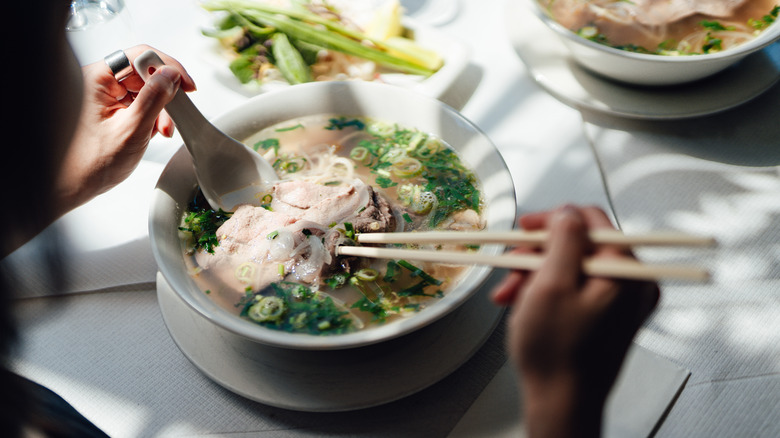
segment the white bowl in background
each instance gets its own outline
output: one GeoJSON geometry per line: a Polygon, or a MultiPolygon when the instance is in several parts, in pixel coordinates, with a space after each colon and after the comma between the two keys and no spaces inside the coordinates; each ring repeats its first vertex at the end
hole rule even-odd
{"type": "Polygon", "coordinates": [[[587,69],[607,78],[631,84],[657,86],[680,84],[697,80],[714,74],[734,64],[749,55],[780,39],[780,19],[764,30],[755,38],[738,46],[715,53],[687,56],[670,56],[636,53],[618,49],[583,38],[560,24],[547,14],[537,0],[526,0],[529,4],[530,10],[552,30],[556,33],[570,52],[574,60],[587,69]]]}

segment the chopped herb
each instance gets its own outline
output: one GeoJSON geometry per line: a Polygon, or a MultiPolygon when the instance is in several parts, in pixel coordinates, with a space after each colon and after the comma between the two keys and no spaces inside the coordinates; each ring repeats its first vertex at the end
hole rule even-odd
{"type": "Polygon", "coordinates": [[[701,26],[708,30],[713,31],[724,31],[735,30],[734,26],[723,26],[720,22],[716,21],[702,20],[700,23],[701,26]]]}
{"type": "Polygon", "coordinates": [[[299,284],[288,282],[278,282],[272,284],[260,293],[248,295],[243,301],[241,315],[248,318],[265,327],[282,331],[298,333],[306,333],[318,335],[344,333],[352,330],[352,319],[348,316],[348,312],[337,306],[332,299],[299,284]],[[260,321],[251,317],[252,308],[269,299],[267,313],[274,317],[267,319],[262,318],[262,307],[254,308],[255,315],[260,314],[260,321]],[[279,307],[284,310],[278,312],[279,307]]]}
{"type": "Polygon", "coordinates": [[[387,309],[382,305],[381,300],[373,301],[364,296],[354,303],[351,307],[365,312],[372,313],[374,321],[383,321],[387,318],[388,314],[387,309]]]}
{"type": "Polygon", "coordinates": [[[184,225],[177,228],[182,231],[192,233],[193,245],[196,250],[202,249],[210,253],[214,253],[214,248],[218,246],[219,242],[216,233],[217,229],[233,214],[220,209],[216,211],[207,207],[197,206],[192,204],[184,219],[184,225]]]}
{"type": "Polygon", "coordinates": [[[434,278],[422,270],[422,269],[417,267],[405,260],[398,260],[397,264],[401,266],[412,272],[412,276],[418,276],[422,279],[429,284],[437,285],[441,285],[442,281],[434,278]]]}
{"type": "Polygon", "coordinates": [[[305,157],[289,157],[283,156],[278,158],[274,162],[272,166],[278,171],[289,173],[295,173],[303,169],[307,161],[305,157]]]}
{"type": "Polygon", "coordinates": [[[757,30],[762,30],[764,29],[776,21],[780,12],[780,5],[773,7],[770,13],[766,15],[759,19],[749,19],[748,24],[757,30]]]}
{"type": "Polygon", "coordinates": [[[345,228],[345,237],[349,238],[350,239],[354,239],[355,235],[353,224],[349,222],[345,222],[344,224],[345,228]]]}
{"type": "Polygon", "coordinates": [[[308,237],[312,235],[312,232],[308,229],[305,228],[301,230],[301,231],[304,236],[308,237]]]}
{"type": "Polygon", "coordinates": [[[269,240],[273,240],[274,239],[279,235],[279,231],[277,230],[275,230],[267,235],[267,239],[269,240]]]}
{"type": "Polygon", "coordinates": [[[399,265],[395,261],[391,260],[387,264],[386,273],[384,277],[383,276],[383,281],[390,283],[394,282],[398,273],[399,269],[399,265]]]}
{"type": "Polygon", "coordinates": [[[708,34],[705,38],[705,41],[702,47],[703,53],[713,53],[722,50],[722,39],[718,38],[715,38],[708,34]]]}
{"type": "Polygon", "coordinates": [[[383,188],[387,188],[392,187],[397,185],[397,183],[393,181],[389,178],[380,176],[376,178],[376,182],[379,186],[383,188]]]}
{"type": "Polygon", "coordinates": [[[301,128],[305,128],[304,127],[301,123],[299,123],[293,126],[283,128],[279,128],[275,129],[275,132],[286,132],[294,130],[301,128]]]}
{"type": "Polygon", "coordinates": [[[358,130],[363,130],[365,127],[365,123],[358,119],[348,119],[345,117],[340,117],[338,118],[333,118],[329,119],[329,125],[326,126],[325,129],[330,130],[341,130],[348,127],[353,127],[358,130]]]}
{"type": "Polygon", "coordinates": [[[332,289],[337,289],[341,287],[346,284],[348,278],[348,274],[341,272],[343,273],[338,273],[324,280],[325,284],[332,289]]]}
{"type": "Polygon", "coordinates": [[[404,213],[402,216],[404,220],[406,223],[410,223],[413,222],[413,221],[409,215],[408,213],[404,213]]]}
{"type": "Polygon", "coordinates": [[[435,294],[429,294],[425,293],[425,288],[431,285],[431,284],[424,280],[421,281],[411,286],[401,290],[397,294],[401,297],[416,296],[441,297],[441,291],[439,291],[435,294]]]}
{"type": "Polygon", "coordinates": [[[275,138],[269,138],[256,142],[253,147],[256,152],[260,149],[266,150],[273,149],[275,154],[278,155],[280,144],[279,139],[275,138]]]}
{"type": "Polygon", "coordinates": [[[353,275],[361,281],[372,281],[376,280],[378,276],[378,272],[376,270],[369,268],[363,268],[358,271],[353,275]]]}

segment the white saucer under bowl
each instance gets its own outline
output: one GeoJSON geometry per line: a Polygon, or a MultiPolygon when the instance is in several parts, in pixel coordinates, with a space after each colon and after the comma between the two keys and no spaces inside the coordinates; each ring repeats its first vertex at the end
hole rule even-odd
{"type": "Polygon", "coordinates": [[[378,344],[347,350],[303,350],[285,349],[258,343],[219,327],[197,313],[188,311],[185,303],[171,288],[161,274],[157,274],[157,295],[164,321],[174,341],[187,358],[203,373],[222,386],[249,399],[280,408],[313,412],[333,412],[355,410],[391,402],[422,390],[444,378],[462,365],[479,349],[492,333],[504,311],[490,302],[487,295],[505,273],[495,269],[478,292],[456,310],[439,320],[409,335],[378,344]]]}

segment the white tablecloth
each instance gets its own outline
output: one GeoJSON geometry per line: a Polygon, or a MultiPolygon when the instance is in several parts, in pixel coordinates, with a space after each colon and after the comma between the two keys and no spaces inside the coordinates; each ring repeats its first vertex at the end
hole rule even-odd
{"type": "MultiPolygon", "coordinates": [[[[64,241],[70,243],[68,298],[52,298],[44,278],[26,262],[35,259],[35,241],[14,255],[26,285],[17,306],[24,338],[13,366],[21,373],[54,389],[112,436],[315,436],[334,433],[349,436],[445,436],[454,429],[454,436],[491,436],[495,430],[483,414],[504,406],[500,422],[510,432],[521,428],[516,395],[503,350],[503,329],[497,330],[475,357],[451,376],[419,394],[383,407],[343,414],[304,414],[266,407],[226,391],[199,373],[182,355],[167,335],[154,295],[155,265],[150,253],[146,225],[149,193],[165,163],[182,142],[178,136],[172,139],[154,138],[139,169],[126,183],[72,213],[56,224],[64,241]],[[105,224],[121,218],[123,226],[105,224]]],[[[535,85],[509,44],[504,23],[504,0],[430,0],[405,2],[410,12],[471,47],[471,63],[443,98],[488,133],[504,157],[514,178],[520,213],[554,207],[566,202],[611,207],[594,153],[596,149],[611,188],[618,221],[629,231],[659,225],[679,226],[680,222],[654,222],[671,204],[656,190],[654,203],[632,203],[634,190],[653,188],[643,183],[616,191],[615,177],[637,152],[653,149],[624,143],[645,125],[630,126],[626,132],[583,123],[581,114],[550,97],[535,85]],[[434,5],[446,5],[444,16],[430,13],[434,5]]],[[[648,436],[658,424],[692,368],[694,386],[687,385],[658,432],[677,437],[679,431],[717,435],[729,412],[744,409],[750,421],[736,423],[724,436],[776,431],[771,414],[777,414],[777,338],[776,307],[771,307],[773,278],[754,278],[748,293],[737,279],[713,293],[707,286],[666,285],[661,309],[640,335],[612,405],[607,412],[608,436],[648,436]],[[643,408],[629,401],[644,397],[643,408]],[[665,378],[666,385],[647,384],[665,378]],[[753,398],[750,388],[762,388],[753,398]],[[642,387],[642,395],[631,392],[642,387]]],[[[202,50],[206,44],[198,29],[209,17],[190,0],[126,0],[132,17],[132,43],[145,42],[176,57],[186,66],[200,88],[190,96],[207,117],[215,117],[252,96],[202,50]]],[[[679,196],[695,197],[699,190],[688,182],[674,187],[679,196]]],[[[652,147],[665,144],[666,127],[660,126],[661,134],[646,142],[652,147]]],[[[742,181],[752,190],[765,186],[750,177],[742,181]]],[[[776,240],[763,255],[777,258],[776,240]]],[[[745,256],[747,265],[757,265],[761,260],[745,256]]],[[[712,259],[699,254],[694,261],[704,263],[712,259]]],[[[673,149],[672,161],[687,151],[673,149]]],[[[697,210],[683,216],[695,222],[697,210]]],[[[745,211],[744,219],[759,220],[745,211]]],[[[745,230],[743,220],[733,230],[745,230]]],[[[715,207],[722,192],[714,193],[715,207]]],[[[647,254],[659,258],[678,256],[647,254]]],[[[652,184],[667,181],[659,176],[652,184]]]]}
{"type": "Polygon", "coordinates": [[[676,261],[710,268],[714,276],[709,284],[697,285],[670,282],[663,285],[663,297],[658,311],[636,340],[638,344],[691,370],[690,380],[658,432],[658,436],[751,436],[780,437],[780,254],[780,86],[776,86],[759,98],[726,112],[693,120],[673,121],[629,121],[586,113],[586,131],[602,166],[614,210],[622,228],[628,233],[657,229],[673,229],[716,236],[720,246],[711,250],[686,252],[657,249],[638,252],[646,260],[676,261]]]}

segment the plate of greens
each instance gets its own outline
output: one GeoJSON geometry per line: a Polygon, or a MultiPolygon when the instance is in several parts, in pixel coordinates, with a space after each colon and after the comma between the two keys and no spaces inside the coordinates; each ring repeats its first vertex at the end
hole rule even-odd
{"type": "Polygon", "coordinates": [[[466,45],[402,15],[403,11],[398,0],[378,0],[366,3],[312,0],[301,2],[263,2],[240,0],[207,0],[200,5],[211,14],[212,25],[202,29],[202,34],[212,42],[211,58],[233,82],[253,94],[307,82],[357,80],[387,83],[410,88],[432,97],[439,97],[451,86],[467,65],[469,53],[466,45]]]}

